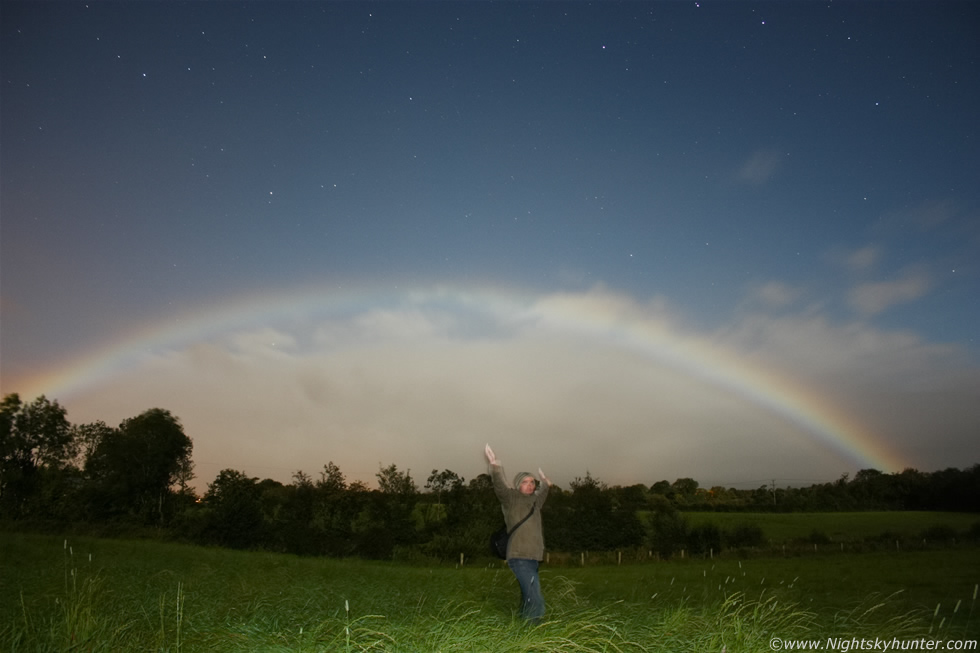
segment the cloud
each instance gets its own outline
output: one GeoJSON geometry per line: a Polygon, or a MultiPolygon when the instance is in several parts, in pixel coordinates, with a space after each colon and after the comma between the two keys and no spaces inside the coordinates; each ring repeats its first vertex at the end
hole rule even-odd
{"type": "Polygon", "coordinates": [[[928,200],[917,205],[887,214],[882,217],[880,229],[887,231],[895,230],[904,231],[929,232],[949,224],[959,215],[955,203],[949,200],[928,200]]]}
{"type": "Polygon", "coordinates": [[[857,313],[865,317],[874,316],[898,304],[910,302],[919,299],[927,293],[931,286],[930,279],[925,272],[919,270],[910,272],[903,277],[899,279],[861,284],[853,288],[848,294],[848,303],[857,313]]]}
{"type": "Polygon", "coordinates": [[[876,246],[868,246],[856,250],[850,253],[845,259],[845,263],[848,268],[854,271],[865,271],[874,268],[881,258],[881,249],[876,246]]]}
{"type": "Polygon", "coordinates": [[[975,450],[970,444],[980,424],[980,372],[975,353],[959,345],[927,342],[913,332],[878,329],[865,322],[836,323],[823,314],[799,314],[773,317],[761,312],[743,317],[738,323],[717,332],[715,340],[761,367],[778,370],[780,375],[813,390],[830,407],[870,429],[884,445],[906,452],[907,464],[924,471],[953,467],[967,467],[978,462],[975,450]]]}
{"type": "Polygon", "coordinates": [[[194,443],[199,482],[203,485],[225,467],[286,481],[299,469],[313,475],[333,460],[349,478],[372,482],[380,464],[395,463],[423,479],[432,468],[449,468],[468,478],[483,472],[482,445],[491,441],[510,469],[542,467],[562,485],[587,471],[609,483],[646,483],[689,476],[707,484],[730,485],[774,478],[833,479],[862,465],[823,434],[814,433],[777,408],[790,392],[878,435],[881,447],[892,450],[923,470],[972,463],[974,430],[980,416],[967,388],[980,387],[980,373],[959,348],[926,343],[913,334],[882,331],[863,323],[839,324],[812,312],[770,315],[770,306],[786,307],[797,294],[791,287],[772,282],[756,289],[763,301],[714,332],[694,332],[664,300],[645,301],[601,287],[584,293],[555,293],[513,300],[459,293],[370,306],[359,312],[320,319],[312,339],[283,327],[227,330],[207,342],[172,348],[90,384],[63,401],[74,423],[101,419],[113,424],[158,405],[180,417],[194,443]],[[924,425],[922,415],[935,416],[936,422],[924,425]],[[927,435],[934,448],[922,449],[927,435]]]}
{"type": "Polygon", "coordinates": [[[885,250],[881,245],[871,244],[857,249],[839,248],[832,248],[825,257],[827,263],[835,268],[857,275],[869,273],[878,267],[885,257],[885,250]]]}
{"type": "Polygon", "coordinates": [[[776,281],[769,281],[751,287],[747,292],[745,303],[749,305],[758,305],[774,309],[788,307],[797,301],[804,294],[801,289],[785,283],[776,281]]]}
{"type": "Polygon", "coordinates": [[[732,325],[719,330],[714,334],[714,342],[767,369],[777,369],[779,374],[807,386],[820,389],[821,396],[844,400],[851,396],[859,403],[866,391],[903,393],[913,389],[937,389],[958,386],[962,369],[971,369],[967,352],[957,345],[930,343],[911,332],[879,329],[862,322],[836,323],[824,315],[799,313],[775,317],[762,312],[746,315],[732,325]]]}
{"type": "Polygon", "coordinates": [[[752,185],[762,185],[769,181],[779,168],[782,160],[781,154],[776,150],[760,150],[755,152],[741,165],[736,174],[737,180],[752,185]]]}

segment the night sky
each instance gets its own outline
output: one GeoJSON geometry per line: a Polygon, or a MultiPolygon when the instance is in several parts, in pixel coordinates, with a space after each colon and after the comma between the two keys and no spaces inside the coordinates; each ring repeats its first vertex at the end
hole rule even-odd
{"type": "Polygon", "coordinates": [[[315,476],[331,460],[349,477],[372,483],[379,466],[395,463],[422,484],[432,468],[448,468],[469,479],[484,471],[482,448],[489,441],[509,470],[543,468],[560,486],[587,472],[613,485],[685,478],[734,487],[822,482],[865,468],[930,471],[978,464],[980,425],[980,4],[968,2],[336,2],[2,2],[0,52],[0,381],[2,392],[61,401],[71,422],[118,422],[155,406],[172,411],[192,438],[201,488],[226,467],[287,482],[297,469],[315,476]]]}

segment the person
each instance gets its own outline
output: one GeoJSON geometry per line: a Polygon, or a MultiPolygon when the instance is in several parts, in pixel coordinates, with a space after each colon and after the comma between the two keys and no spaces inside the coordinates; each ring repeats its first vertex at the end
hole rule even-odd
{"type": "Polygon", "coordinates": [[[507,530],[511,530],[524,518],[531,514],[510,536],[507,547],[507,563],[518,581],[521,591],[520,616],[533,623],[539,623],[545,612],[545,603],[540,584],[539,563],[544,558],[544,542],[541,513],[541,509],[547,498],[551,483],[539,467],[538,474],[541,482],[539,487],[532,473],[524,472],[517,474],[511,484],[505,477],[503,467],[488,444],[485,450],[495,493],[500,501],[507,530]]]}

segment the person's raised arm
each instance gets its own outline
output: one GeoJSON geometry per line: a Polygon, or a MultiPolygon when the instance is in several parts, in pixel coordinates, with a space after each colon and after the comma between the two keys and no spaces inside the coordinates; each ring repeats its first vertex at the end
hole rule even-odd
{"type": "Polygon", "coordinates": [[[550,480],[545,475],[541,468],[539,466],[538,473],[541,480],[541,481],[548,485],[550,487],[552,484],[550,480]]]}
{"type": "Polygon", "coordinates": [[[485,450],[485,456],[490,466],[489,470],[495,493],[502,500],[509,494],[514,491],[504,478],[504,471],[500,461],[487,443],[485,450]]]}
{"type": "Polygon", "coordinates": [[[485,448],[485,455],[489,464],[492,465],[498,465],[500,464],[491,448],[488,443],[485,448]]]}

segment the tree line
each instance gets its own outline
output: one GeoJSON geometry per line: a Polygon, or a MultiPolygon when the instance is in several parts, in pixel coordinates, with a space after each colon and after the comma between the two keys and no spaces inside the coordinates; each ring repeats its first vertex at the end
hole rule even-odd
{"type": "MultiPolygon", "coordinates": [[[[239,470],[223,469],[200,497],[193,489],[192,443],[177,417],[162,408],[150,409],[111,428],[102,422],[77,425],[69,422],[64,407],[42,396],[27,404],[12,393],[0,402],[0,518],[9,522],[69,524],[123,528],[152,528],[157,535],[198,543],[238,548],[256,548],[310,555],[351,556],[380,559],[421,557],[443,559],[486,556],[489,535],[503,522],[488,474],[467,480],[450,470],[432,470],[421,487],[411,473],[392,464],[378,467],[376,488],[348,479],[331,460],[314,477],[297,470],[290,483],[252,477],[239,470]]],[[[868,468],[834,482],[794,488],[765,484],[751,491],[720,487],[703,488],[692,478],[656,481],[651,485],[609,486],[587,472],[564,488],[553,486],[544,510],[545,535],[550,551],[600,551],[646,549],[660,554],[759,545],[763,534],[746,526],[725,534],[711,528],[688,528],[682,513],[691,510],[753,511],[945,510],[980,512],[980,464],[964,470],[950,469],[929,473],[910,469],[890,474],[868,468]]]]}

